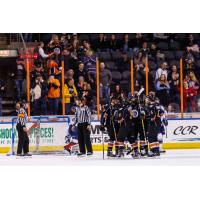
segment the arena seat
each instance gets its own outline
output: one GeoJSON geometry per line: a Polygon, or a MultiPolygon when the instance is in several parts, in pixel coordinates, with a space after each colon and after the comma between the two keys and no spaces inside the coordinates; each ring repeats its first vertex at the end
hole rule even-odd
{"type": "Polygon", "coordinates": [[[80,36],[79,34],[79,40],[84,41],[84,40],[89,41],[90,39],[89,35],[85,34],[81,34],[80,36]]]}
{"type": "Polygon", "coordinates": [[[89,33],[90,40],[93,41],[98,39],[99,34],[97,33],[91,33],[90,35],[89,33]]]}
{"type": "Polygon", "coordinates": [[[112,71],[111,73],[112,75],[112,79],[115,83],[119,83],[122,78],[122,76],[120,72],[116,71],[112,71]]]}
{"type": "Polygon", "coordinates": [[[175,51],[175,57],[177,60],[182,58],[184,54],[184,51],[175,51]]]}
{"type": "Polygon", "coordinates": [[[169,60],[174,60],[175,58],[174,52],[172,51],[163,51],[164,54],[166,59],[169,60]]]}
{"type": "Polygon", "coordinates": [[[130,71],[124,71],[122,74],[122,79],[125,80],[129,80],[130,78],[130,71]]]}
{"type": "Polygon", "coordinates": [[[169,48],[168,43],[166,42],[159,42],[157,45],[157,47],[161,50],[168,50],[169,48]]]}
{"type": "Polygon", "coordinates": [[[98,55],[100,60],[104,61],[108,61],[112,59],[111,58],[110,52],[98,52],[98,54],[96,55],[98,55]]]}
{"type": "Polygon", "coordinates": [[[175,34],[175,36],[176,40],[181,41],[185,40],[186,38],[186,34],[184,33],[179,33],[175,34]]]}
{"type": "Polygon", "coordinates": [[[180,60],[172,60],[169,62],[170,66],[174,65],[179,66],[180,64],[180,60]]]}
{"type": "Polygon", "coordinates": [[[156,70],[152,70],[151,69],[150,74],[153,78],[154,80],[156,77],[156,70]]]}
{"type": "Polygon", "coordinates": [[[169,45],[171,50],[180,50],[180,44],[178,42],[174,41],[169,44],[171,45],[169,45]]]}
{"type": "Polygon", "coordinates": [[[131,51],[127,52],[128,59],[133,59],[133,53],[134,52],[131,51]]]}
{"type": "Polygon", "coordinates": [[[200,34],[198,33],[193,33],[193,36],[195,40],[200,40],[200,34]]]}
{"type": "Polygon", "coordinates": [[[110,61],[106,61],[105,63],[107,68],[112,71],[115,70],[117,70],[118,69],[115,63],[116,62],[110,61]]]}
{"type": "Polygon", "coordinates": [[[157,68],[157,64],[155,62],[151,61],[149,61],[149,69],[152,70],[156,70],[157,68]]]}
{"type": "Polygon", "coordinates": [[[122,57],[122,53],[119,51],[112,51],[111,54],[113,60],[120,60],[122,57]]]}

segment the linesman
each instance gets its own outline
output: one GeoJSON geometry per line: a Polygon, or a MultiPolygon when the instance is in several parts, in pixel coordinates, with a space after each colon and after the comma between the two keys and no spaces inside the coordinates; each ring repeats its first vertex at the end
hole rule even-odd
{"type": "Polygon", "coordinates": [[[17,123],[16,127],[18,134],[18,141],[17,152],[17,156],[30,156],[29,151],[29,142],[28,131],[26,125],[28,119],[26,111],[28,105],[27,104],[27,103],[22,104],[18,103],[16,104],[17,118],[17,123]],[[23,155],[22,153],[23,150],[23,155]]]}
{"type": "Polygon", "coordinates": [[[84,156],[86,153],[86,149],[87,151],[87,155],[89,156],[93,154],[92,146],[90,138],[91,128],[91,112],[89,108],[86,104],[86,98],[81,98],[81,100],[79,106],[78,105],[76,109],[75,120],[75,125],[78,124],[78,140],[80,152],[76,155],[80,156],[84,156]]]}

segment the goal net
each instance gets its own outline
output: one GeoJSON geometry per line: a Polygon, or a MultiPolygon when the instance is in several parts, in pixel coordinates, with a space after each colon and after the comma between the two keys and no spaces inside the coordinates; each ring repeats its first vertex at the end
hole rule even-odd
{"type": "MultiPolygon", "coordinates": [[[[30,119],[27,125],[29,140],[29,147],[30,153],[35,154],[60,154],[64,153],[65,139],[68,133],[68,130],[70,122],[70,117],[68,116],[33,116],[35,117],[30,117],[30,119]]],[[[17,151],[18,135],[16,129],[16,121],[16,117],[12,119],[12,134],[10,150],[8,154],[6,155],[15,155],[17,151]]]]}

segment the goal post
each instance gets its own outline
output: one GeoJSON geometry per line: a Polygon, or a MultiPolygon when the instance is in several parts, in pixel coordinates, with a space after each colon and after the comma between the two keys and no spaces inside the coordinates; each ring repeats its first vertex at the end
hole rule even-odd
{"type": "MultiPolygon", "coordinates": [[[[65,138],[68,132],[68,130],[70,122],[70,117],[68,116],[32,116],[28,122],[27,121],[27,126],[29,138],[29,142],[30,152],[33,154],[48,154],[59,153],[63,152],[65,143],[65,138]]],[[[8,154],[7,153],[8,156],[16,154],[18,138],[16,128],[16,123],[17,117],[13,117],[15,118],[12,118],[12,126],[11,143],[10,150],[8,154]]]]}

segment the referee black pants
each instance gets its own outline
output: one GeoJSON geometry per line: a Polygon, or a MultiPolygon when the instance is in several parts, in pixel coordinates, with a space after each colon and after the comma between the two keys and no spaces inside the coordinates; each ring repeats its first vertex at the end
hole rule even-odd
{"type": "Polygon", "coordinates": [[[90,138],[90,131],[87,129],[88,123],[79,123],[78,126],[78,140],[80,152],[84,154],[86,153],[86,148],[87,150],[87,152],[91,152],[92,154],[92,151],[93,153],[92,146],[90,138]]]}
{"type": "Polygon", "coordinates": [[[23,129],[24,125],[23,127],[22,125],[18,123],[16,127],[17,128],[18,136],[18,143],[17,150],[17,154],[21,154],[23,149],[23,153],[26,154],[29,152],[29,138],[26,131],[25,133],[23,129]]]}

